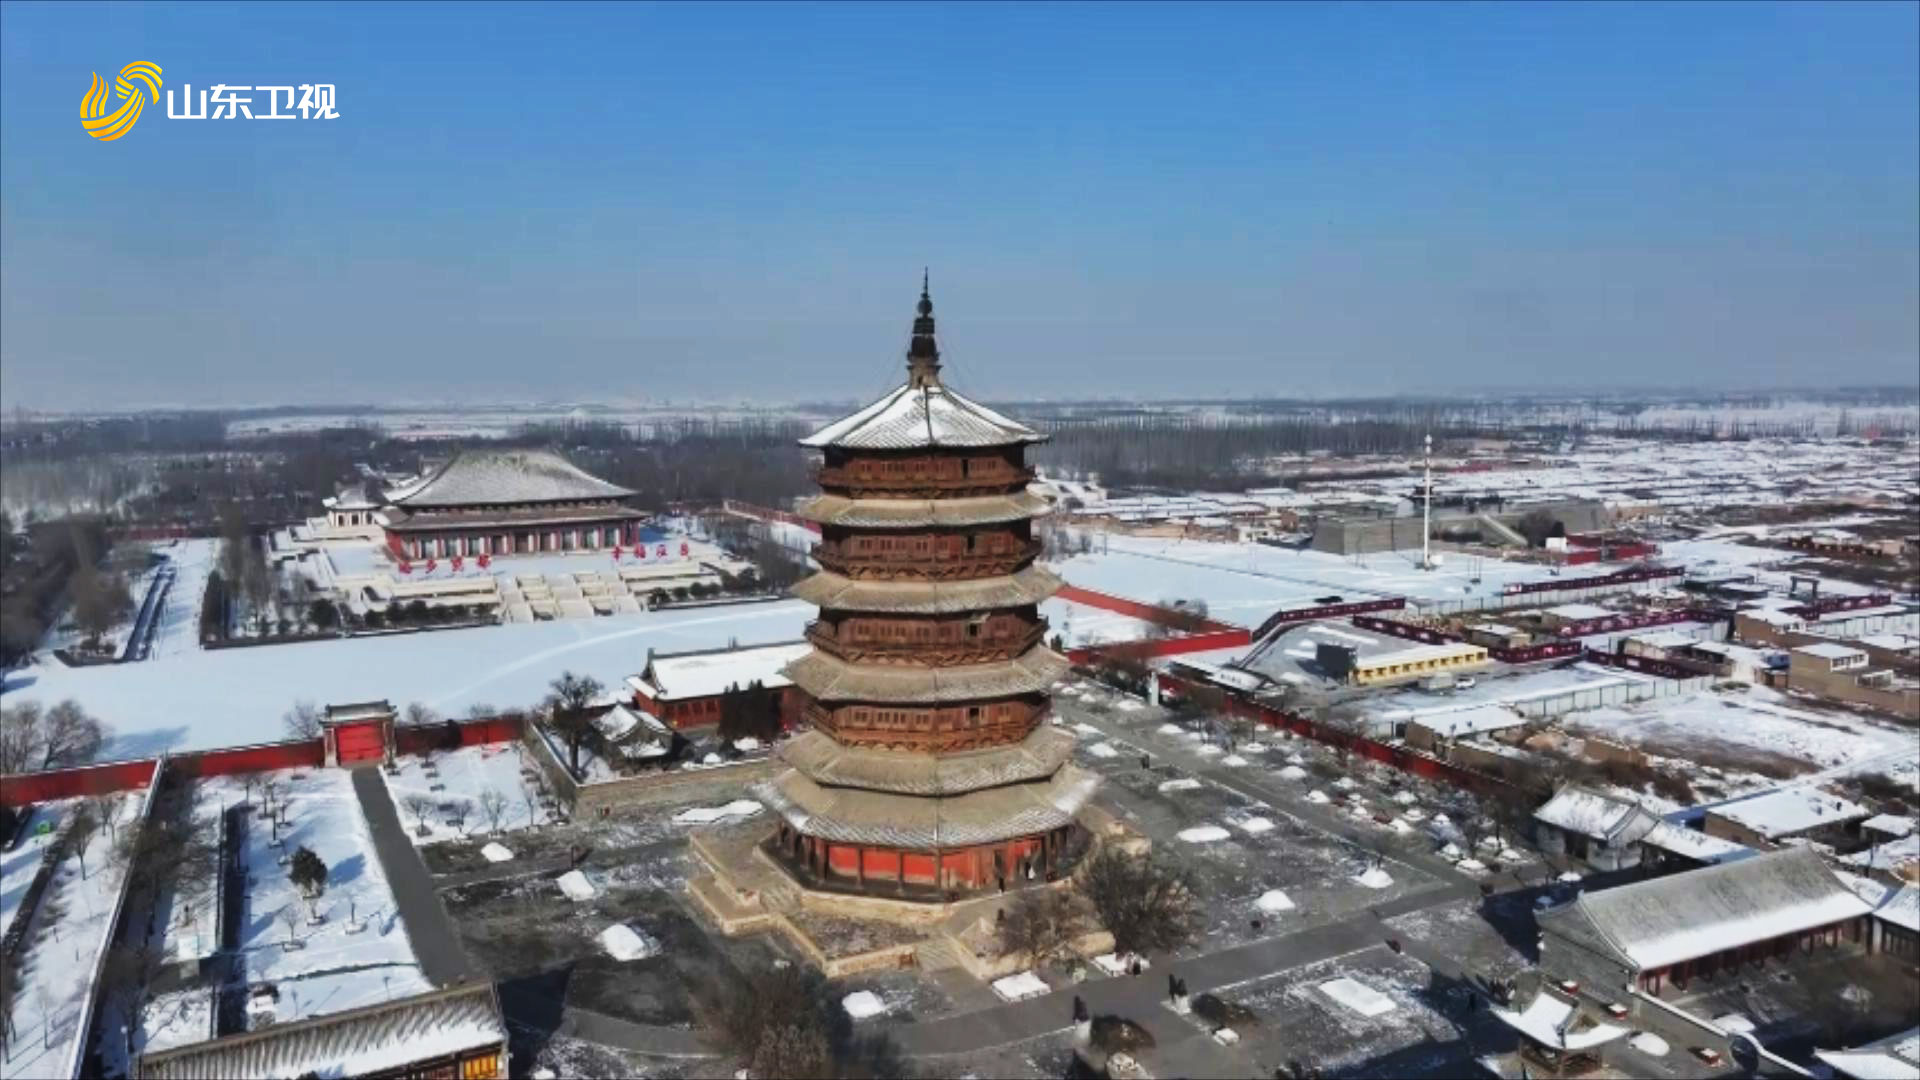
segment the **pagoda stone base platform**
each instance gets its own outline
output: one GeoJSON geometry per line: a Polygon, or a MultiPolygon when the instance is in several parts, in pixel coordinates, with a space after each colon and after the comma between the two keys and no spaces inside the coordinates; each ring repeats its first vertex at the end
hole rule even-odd
{"type": "MultiPolygon", "coordinates": [[[[980,979],[996,978],[1023,968],[1018,958],[995,956],[994,933],[997,913],[1017,891],[943,899],[936,897],[896,898],[809,887],[767,850],[776,825],[763,820],[699,830],[689,839],[697,868],[687,887],[698,908],[728,937],[769,931],[782,934],[830,978],[881,969],[918,968],[929,971],[959,968],[980,979]]],[[[1099,809],[1085,808],[1082,822],[1092,833],[1094,845],[1117,844],[1131,850],[1142,850],[1150,842],[1099,809]]],[[[1103,930],[1084,935],[1077,949],[1088,957],[1112,950],[1112,938],[1103,930]]],[[[1071,888],[1070,879],[1029,886],[1052,889],[1071,888]]]]}

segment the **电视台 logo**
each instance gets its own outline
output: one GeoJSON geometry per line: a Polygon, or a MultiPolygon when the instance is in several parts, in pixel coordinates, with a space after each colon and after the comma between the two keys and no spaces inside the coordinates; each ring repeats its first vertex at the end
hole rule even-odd
{"type": "Polygon", "coordinates": [[[186,83],[181,90],[180,106],[177,111],[173,90],[167,90],[167,115],[169,119],[244,119],[255,120],[338,119],[336,86],[332,84],[264,85],[257,86],[220,84],[199,92],[197,112],[191,83],[186,83]],[[209,115],[209,101],[213,109],[209,115]]]}
{"type": "MultiPolygon", "coordinates": [[[[251,86],[219,83],[195,93],[190,83],[181,86],[177,103],[175,89],[165,90],[167,120],[253,120],[338,119],[336,86],[332,84],[268,85],[251,86]]],[[[124,67],[114,85],[121,102],[110,115],[107,110],[110,96],[108,84],[95,73],[92,87],[82,100],[81,116],[84,129],[94,138],[112,142],[130,131],[148,102],[158,105],[162,88],[161,69],[157,64],[141,61],[124,67]]]]}
{"type": "Polygon", "coordinates": [[[153,103],[158,104],[161,82],[161,68],[155,64],[143,61],[131,63],[122,68],[114,86],[121,103],[111,114],[106,111],[109,103],[108,85],[94,72],[92,87],[82,99],[81,113],[83,127],[92,137],[106,141],[116,140],[128,132],[139,118],[147,99],[133,80],[144,83],[153,103]]]}

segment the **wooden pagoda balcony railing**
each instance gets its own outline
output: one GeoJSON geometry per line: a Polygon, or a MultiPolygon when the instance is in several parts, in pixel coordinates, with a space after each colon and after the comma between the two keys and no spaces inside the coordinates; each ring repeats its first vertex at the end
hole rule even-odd
{"type": "Polygon", "coordinates": [[[834,634],[830,625],[816,620],[807,625],[804,636],[818,648],[849,662],[939,667],[1006,660],[1020,656],[1043,641],[1050,624],[1042,617],[1036,625],[1013,637],[987,638],[945,638],[923,641],[861,641],[843,640],[834,634]]]}
{"type": "Polygon", "coordinates": [[[881,475],[860,472],[846,467],[822,466],[813,470],[812,479],[821,487],[829,492],[855,498],[914,498],[957,497],[1000,494],[1021,489],[1035,480],[1038,473],[1031,467],[978,470],[962,476],[957,470],[936,474],[930,470],[909,470],[897,475],[881,475]]]}
{"type": "Polygon", "coordinates": [[[1028,714],[972,728],[938,727],[932,719],[935,710],[926,710],[912,722],[902,726],[854,723],[843,708],[839,718],[816,702],[809,702],[803,713],[807,723],[843,745],[928,753],[959,752],[1014,744],[1024,739],[1045,720],[1050,711],[1042,706],[1028,714]]]}
{"type": "Polygon", "coordinates": [[[823,568],[852,579],[929,580],[972,579],[1013,573],[1037,558],[1044,548],[1039,540],[1029,540],[999,551],[964,553],[898,551],[847,554],[834,542],[824,541],[813,546],[810,554],[823,568]]]}

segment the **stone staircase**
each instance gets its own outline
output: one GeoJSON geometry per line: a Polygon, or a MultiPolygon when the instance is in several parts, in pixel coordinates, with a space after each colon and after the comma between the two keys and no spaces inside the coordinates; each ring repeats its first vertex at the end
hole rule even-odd
{"type": "Polygon", "coordinates": [[[799,910],[803,901],[800,890],[796,884],[784,876],[776,873],[769,873],[758,877],[754,884],[758,887],[760,904],[769,914],[785,914],[799,910]]]}
{"type": "Polygon", "coordinates": [[[943,933],[937,933],[918,942],[915,947],[915,963],[921,970],[929,973],[956,968],[961,968],[965,966],[957,951],[958,946],[951,937],[943,933]]]}

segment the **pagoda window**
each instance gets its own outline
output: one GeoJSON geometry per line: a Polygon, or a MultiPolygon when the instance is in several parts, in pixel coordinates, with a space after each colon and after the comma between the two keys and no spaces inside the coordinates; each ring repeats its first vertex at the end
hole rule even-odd
{"type": "Polygon", "coordinates": [[[968,708],[968,727],[973,728],[977,728],[980,726],[981,710],[979,706],[973,706],[968,708]]]}

